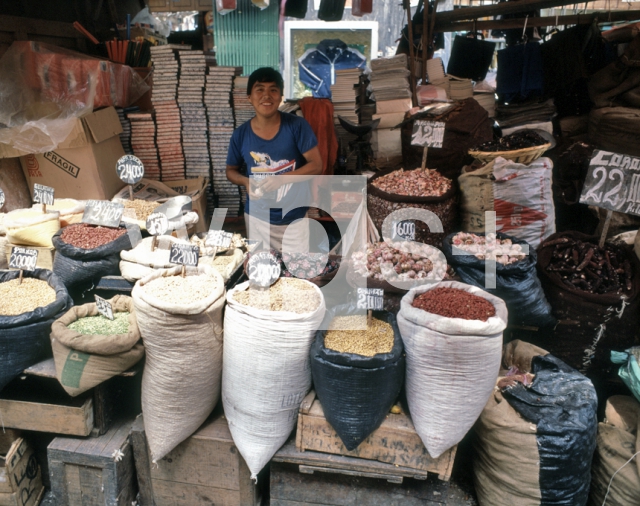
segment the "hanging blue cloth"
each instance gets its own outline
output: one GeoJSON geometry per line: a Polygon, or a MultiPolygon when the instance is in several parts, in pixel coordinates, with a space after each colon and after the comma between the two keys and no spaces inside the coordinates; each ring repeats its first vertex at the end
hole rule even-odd
{"type": "Polygon", "coordinates": [[[313,49],[309,49],[298,59],[300,80],[311,89],[314,97],[319,98],[331,98],[331,91],[330,86],[335,83],[335,70],[366,67],[366,57],[356,49],[350,48],[340,39],[324,39],[313,49]]]}
{"type": "Polygon", "coordinates": [[[498,64],[496,83],[496,91],[502,100],[506,103],[523,100],[530,97],[541,96],[544,91],[544,80],[541,49],[539,42],[529,42],[525,44],[519,44],[508,47],[497,52],[498,64]]]}

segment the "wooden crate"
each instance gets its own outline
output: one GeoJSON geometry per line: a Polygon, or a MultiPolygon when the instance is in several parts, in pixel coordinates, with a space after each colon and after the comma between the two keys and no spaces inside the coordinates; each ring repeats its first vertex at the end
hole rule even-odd
{"type": "Polygon", "coordinates": [[[106,434],[92,438],[75,438],[59,437],[54,439],[47,449],[51,487],[52,492],[58,504],[68,506],[129,506],[135,501],[137,490],[132,448],[129,442],[129,433],[131,429],[132,421],[117,421],[106,434]]]}
{"type": "Polygon", "coordinates": [[[10,429],[6,433],[0,432],[0,506],[37,506],[44,492],[41,470],[33,450],[26,440],[18,436],[17,432],[10,429]]]}
{"type": "Polygon", "coordinates": [[[259,488],[250,478],[250,472],[232,439],[226,419],[219,408],[200,429],[157,463],[157,466],[151,465],[144,429],[142,416],[138,417],[132,428],[131,439],[133,447],[140,495],[140,506],[211,506],[258,506],[262,500],[259,488]]]}
{"type": "Polygon", "coordinates": [[[312,391],[303,401],[300,407],[298,421],[296,439],[296,447],[300,452],[313,451],[352,457],[391,464],[402,470],[403,476],[422,477],[426,478],[428,472],[437,474],[440,480],[449,480],[453,466],[457,447],[455,446],[436,459],[430,456],[416,431],[410,417],[405,414],[389,414],[378,429],[369,436],[353,451],[347,451],[338,435],[325,418],[320,402],[312,391]]]}
{"type": "Polygon", "coordinates": [[[438,480],[434,474],[420,479],[404,478],[395,465],[357,458],[308,451],[300,452],[296,449],[294,441],[290,440],[275,455],[271,462],[270,479],[270,506],[301,506],[306,505],[333,506],[443,506],[448,501],[449,482],[438,480]]]}
{"type": "Polygon", "coordinates": [[[0,392],[0,410],[2,414],[4,426],[18,429],[77,436],[98,435],[105,434],[113,422],[116,406],[121,413],[125,407],[134,412],[139,412],[139,402],[122,403],[123,391],[128,389],[122,382],[139,380],[139,366],[101,384],[77,397],[72,397],[66,393],[57,380],[54,361],[50,358],[26,369],[23,377],[15,379],[0,392]]]}

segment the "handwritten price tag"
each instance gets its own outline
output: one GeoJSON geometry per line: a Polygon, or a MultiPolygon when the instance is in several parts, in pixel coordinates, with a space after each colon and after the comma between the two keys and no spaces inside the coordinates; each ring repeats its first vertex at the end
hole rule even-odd
{"type": "Polygon", "coordinates": [[[110,227],[118,227],[120,223],[124,210],[124,205],[115,202],[92,200],[88,200],[82,218],[82,223],[110,227]]]}
{"type": "Polygon", "coordinates": [[[96,294],[95,296],[96,307],[99,313],[110,320],[114,320],[113,309],[111,303],[96,294]]]}
{"type": "Polygon", "coordinates": [[[384,290],[376,288],[357,288],[357,309],[374,310],[383,310],[384,294],[384,290]]]}
{"type": "Polygon", "coordinates": [[[34,195],[33,199],[34,203],[39,203],[49,205],[53,205],[54,201],[54,188],[38,184],[34,184],[34,195]]]}
{"type": "Polygon", "coordinates": [[[415,120],[414,122],[412,134],[411,145],[427,147],[440,148],[442,147],[445,128],[445,123],[425,120],[415,120]]]}
{"type": "Polygon", "coordinates": [[[394,221],[392,231],[392,240],[395,241],[401,240],[408,241],[415,241],[415,221],[411,220],[404,220],[402,221],[394,221]]]}
{"type": "Polygon", "coordinates": [[[31,249],[17,246],[13,246],[11,250],[9,265],[10,268],[32,271],[36,268],[38,253],[37,249],[31,249]]]}
{"type": "Polygon", "coordinates": [[[138,183],[144,175],[144,167],[142,161],[134,155],[125,155],[119,159],[116,165],[116,171],[119,178],[125,183],[131,185],[138,183]]]}
{"type": "Polygon", "coordinates": [[[269,288],[280,277],[281,269],[279,262],[274,255],[267,251],[261,251],[251,256],[247,264],[247,272],[251,286],[262,288],[269,288]]]}
{"type": "Polygon", "coordinates": [[[210,231],[208,232],[205,240],[205,244],[210,247],[228,248],[231,244],[233,233],[227,232],[220,230],[210,231]]]}
{"type": "Polygon", "coordinates": [[[165,234],[169,227],[168,219],[165,214],[161,213],[153,213],[146,219],[146,227],[148,232],[152,235],[156,236],[165,234]]]}
{"type": "Polygon", "coordinates": [[[197,267],[199,258],[199,247],[192,245],[175,243],[171,245],[169,262],[180,265],[197,267]]]}

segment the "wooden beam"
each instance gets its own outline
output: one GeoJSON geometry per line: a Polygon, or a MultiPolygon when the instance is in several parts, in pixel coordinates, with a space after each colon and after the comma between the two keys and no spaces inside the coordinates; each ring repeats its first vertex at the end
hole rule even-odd
{"type": "Polygon", "coordinates": [[[521,0],[517,1],[509,1],[497,4],[490,5],[455,9],[451,11],[438,12],[439,21],[444,24],[460,20],[470,20],[499,15],[511,14],[525,12],[533,10],[544,9],[576,4],[576,0],[521,0]]]}
{"type": "Polygon", "coordinates": [[[0,31],[16,33],[36,34],[40,35],[75,39],[78,38],[78,34],[73,27],[72,23],[61,22],[6,15],[0,15],[0,31]]]}
{"type": "MultiPolygon", "coordinates": [[[[632,11],[598,12],[574,15],[560,16],[541,17],[527,18],[527,27],[555,26],[585,24],[590,24],[596,17],[599,23],[622,21],[631,21],[640,20],[640,10],[632,11]]],[[[523,28],[524,24],[525,18],[515,19],[497,20],[477,21],[475,24],[476,30],[504,29],[523,28]]],[[[474,27],[474,21],[466,21],[451,23],[444,23],[440,17],[436,21],[435,32],[462,32],[472,30],[474,27]]]]}

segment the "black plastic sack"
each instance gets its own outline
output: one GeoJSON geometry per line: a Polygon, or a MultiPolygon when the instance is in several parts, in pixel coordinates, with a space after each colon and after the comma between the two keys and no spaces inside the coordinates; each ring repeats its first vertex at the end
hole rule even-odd
{"type": "Polygon", "coordinates": [[[536,425],[536,437],[540,461],[539,476],[541,504],[574,506],[585,505],[588,498],[591,475],[591,464],[596,445],[597,422],[597,394],[590,380],[552,355],[533,357],[531,372],[536,375],[533,384],[528,388],[519,383],[503,392],[505,399],[523,418],[536,425]]]}
{"type": "MultiPolygon", "coordinates": [[[[546,298],[536,271],[537,257],[535,249],[530,246],[529,253],[525,259],[509,265],[496,264],[496,289],[485,289],[485,261],[479,259],[472,254],[464,255],[454,255],[452,249],[452,238],[456,233],[452,233],[445,238],[442,250],[448,262],[452,266],[463,282],[481,288],[491,294],[503,299],[507,305],[510,324],[540,327],[549,327],[556,324],[556,320],[552,314],[552,309],[546,298]]],[[[511,239],[514,244],[527,245],[526,241],[497,232],[498,239],[511,239]]]]}
{"type": "MultiPolygon", "coordinates": [[[[381,424],[398,396],[403,383],[405,371],[405,360],[402,342],[394,314],[382,312],[373,312],[373,316],[390,324],[394,331],[394,346],[389,354],[378,354],[372,357],[337,352],[324,347],[325,330],[319,330],[310,352],[312,373],[315,391],[321,403],[326,419],[336,431],[349,451],[353,450],[381,424]]],[[[323,326],[325,329],[335,316],[345,316],[357,313],[354,305],[340,305],[327,312],[323,326]]]]}
{"type": "MultiPolygon", "coordinates": [[[[32,271],[23,271],[23,277],[40,279],[47,282],[56,292],[56,301],[46,306],[38,308],[33,311],[14,316],[0,316],[0,391],[26,368],[38,362],[52,353],[49,338],[52,323],[73,306],[73,302],[61,280],[49,270],[41,269],[36,269],[32,271]]],[[[6,282],[19,277],[19,271],[0,271],[0,283],[6,282]]]]}
{"type": "Polygon", "coordinates": [[[453,44],[450,57],[447,68],[447,74],[476,81],[480,81],[484,80],[492,61],[496,45],[495,43],[474,37],[469,37],[456,35],[453,44]]]}
{"type": "MultiPolygon", "coordinates": [[[[60,277],[67,289],[75,288],[99,280],[102,276],[119,275],[120,251],[133,248],[128,232],[115,240],[102,246],[92,249],[83,249],[64,242],[60,237],[64,230],[62,229],[53,236],[52,241],[56,251],[53,264],[53,272],[60,277]]],[[[128,227],[139,227],[135,225],[128,225],[128,227]]]]}
{"type": "Polygon", "coordinates": [[[345,0],[321,0],[318,12],[318,19],[326,21],[340,21],[343,16],[345,4],[345,0]]]}

